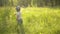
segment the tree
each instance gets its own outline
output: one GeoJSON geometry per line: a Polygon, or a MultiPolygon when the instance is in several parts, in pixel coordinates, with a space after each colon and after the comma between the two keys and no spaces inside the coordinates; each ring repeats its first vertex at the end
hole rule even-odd
{"type": "Polygon", "coordinates": [[[0,0],[0,6],[7,6],[9,4],[9,0],[0,0]]]}

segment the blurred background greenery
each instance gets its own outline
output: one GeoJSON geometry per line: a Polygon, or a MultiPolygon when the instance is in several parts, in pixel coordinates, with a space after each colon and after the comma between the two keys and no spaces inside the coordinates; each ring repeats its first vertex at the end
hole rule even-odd
{"type": "Polygon", "coordinates": [[[13,6],[20,5],[22,7],[43,7],[47,6],[52,7],[60,6],[60,1],[59,3],[60,0],[0,0],[0,6],[13,6]]]}
{"type": "Polygon", "coordinates": [[[15,16],[16,11],[15,7],[18,5],[22,6],[21,7],[21,11],[23,20],[23,23],[25,34],[60,34],[60,7],[59,9],[60,5],[60,0],[0,0],[0,34],[18,34],[17,31],[17,25],[16,14],[15,16]]]}

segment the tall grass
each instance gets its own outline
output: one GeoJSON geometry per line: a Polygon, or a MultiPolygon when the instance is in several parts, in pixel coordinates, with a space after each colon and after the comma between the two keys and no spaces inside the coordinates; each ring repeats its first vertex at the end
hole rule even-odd
{"type": "MultiPolygon", "coordinates": [[[[59,26],[60,26],[60,9],[58,9],[58,8],[56,9],[56,8],[30,8],[28,7],[28,8],[21,8],[22,18],[23,18],[23,25],[24,25],[24,29],[26,34],[60,34],[60,27],[59,26]]],[[[16,20],[16,15],[14,15],[16,12],[15,8],[12,7],[8,9],[8,8],[7,9],[6,8],[0,8],[0,34],[17,34],[17,20],[16,20]],[[7,16],[7,17],[6,16],[7,16]],[[5,22],[6,22],[6,23],[5,22]],[[5,24],[4,23],[5,23],[5,24]],[[2,25],[3,24],[3,25],[2,25]],[[4,30],[5,29],[5,30],[4,30]]]]}

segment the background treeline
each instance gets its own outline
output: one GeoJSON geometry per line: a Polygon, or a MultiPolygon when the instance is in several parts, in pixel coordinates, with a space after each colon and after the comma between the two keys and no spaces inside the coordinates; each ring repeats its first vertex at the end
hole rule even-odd
{"type": "Polygon", "coordinates": [[[27,6],[34,7],[32,6],[39,7],[43,7],[47,6],[52,7],[60,6],[60,1],[59,3],[60,0],[0,0],[0,6],[14,6],[19,5],[25,7],[29,7],[27,6]]]}

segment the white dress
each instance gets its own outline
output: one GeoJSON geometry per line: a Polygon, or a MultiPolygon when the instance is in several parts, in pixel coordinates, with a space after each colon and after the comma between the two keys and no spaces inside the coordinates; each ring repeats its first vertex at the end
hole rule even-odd
{"type": "Polygon", "coordinates": [[[17,17],[17,20],[20,20],[21,18],[21,12],[20,11],[16,13],[17,17]]]}

